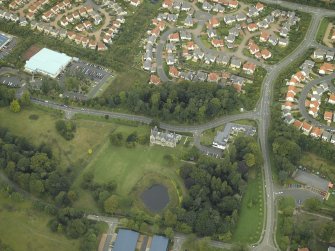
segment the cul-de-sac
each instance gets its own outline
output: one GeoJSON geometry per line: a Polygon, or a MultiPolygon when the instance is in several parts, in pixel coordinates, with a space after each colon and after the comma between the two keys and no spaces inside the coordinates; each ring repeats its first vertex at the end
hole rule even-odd
{"type": "Polygon", "coordinates": [[[335,251],[335,0],[45,0],[0,0],[0,251],[11,251],[335,251]]]}

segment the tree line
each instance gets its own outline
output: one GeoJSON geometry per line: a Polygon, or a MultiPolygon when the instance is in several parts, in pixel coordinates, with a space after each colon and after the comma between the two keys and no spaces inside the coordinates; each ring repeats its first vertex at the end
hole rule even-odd
{"type": "Polygon", "coordinates": [[[124,91],[95,99],[86,101],[86,106],[107,106],[111,108],[123,108],[137,114],[141,113],[155,118],[159,118],[163,120],[172,120],[184,123],[186,122],[190,123],[210,119],[222,115],[227,114],[238,108],[240,104],[238,99],[238,95],[232,87],[222,87],[215,84],[193,83],[184,82],[177,84],[165,84],[157,86],[149,85],[145,83],[136,85],[128,91],[124,91]]]}

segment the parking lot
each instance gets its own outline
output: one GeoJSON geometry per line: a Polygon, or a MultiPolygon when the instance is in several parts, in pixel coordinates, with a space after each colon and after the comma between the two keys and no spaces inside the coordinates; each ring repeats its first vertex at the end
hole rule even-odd
{"type": "Polygon", "coordinates": [[[17,88],[21,87],[21,82],[19,77],[17,76],[12,76],[6,75],[8,76],[1,76],[0,79],[0,83],[9,87],[17,88]]]}
{"type": "Polygon", "coordinates": [[[5,46],[0,50],[0,59],[2,59],[9,54],[16,45],[17,43],[17,41],[15,37],[13,37],[11,41],[5,46]]]}
{"type": "Polygon", "coordinates": [[[71,74],[82,74],[89,79],[95,83],[93,84],[98,84],[108,78],[111,74],[107,69],[101,66],[81,61],[76,61],[72,62],[67,71],[71,74]]]}

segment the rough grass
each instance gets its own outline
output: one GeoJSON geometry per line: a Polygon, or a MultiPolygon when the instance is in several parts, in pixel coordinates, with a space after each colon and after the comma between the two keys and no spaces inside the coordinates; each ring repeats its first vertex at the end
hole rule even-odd
{"type": "Polygon", "coordinates": [[[263,188],[262,177],[261,173],[257,170],[250,170],[249,175],[248,185],[245,193],[242,200],[240,213],[238,223],[232,239],[234,242],[247,243],[252,243],[257,242],[260,237],[261,232],[263,224],[264,217],[263,204],[263,188]]]}
{"type": "Polygon", "coordinates": [[[76,164],[79,162],[82,164],[89,160],[88,150],[93,148],[93,152],[96,150],[109,134],[110,128],[109,124],[96,121],[82,120],[76,120],[77,129],[73,140],[67,141],[58,134],[55,128],[55,121],[64,117],[57,113],[50,111],[45,111],[36,107],[32,107],[28,109],[24,109],[18,114],[13,113],[7,108],[0,108],[0,127],[6,127],[15,135],[26,137],[31,142],[37,146],[43,142],[51,146],[54,155],[60,162],[61,166],[66,167],[76,164]],[[38,120],[33,120],[29,118],[32,115],[38,115],[38,120]]]}
{"type": "Polygon", "coordinates": [[[327,179],[334,180],[335,180],[335,163],[332,163],[312,153],[304,153],[300,161],[300,164],[305,167],[312,171],[319,172],[327,177],[327,179]]]}
{"type": "Polygon", "coordinates": [[[36,251],[40,250],[47,251],[79,251],[79,246],[80,244],[78,240],[69,240],[62,234],[52,233],[47,225],[47,224],[51,217],[43,213],[37,212],[31,208],[31,204],[29,201],[19,202],[15,202],[12,200],[7,198],[2,194],[0,194],[0,239],[14,250],[17,251],[36,251]]]}

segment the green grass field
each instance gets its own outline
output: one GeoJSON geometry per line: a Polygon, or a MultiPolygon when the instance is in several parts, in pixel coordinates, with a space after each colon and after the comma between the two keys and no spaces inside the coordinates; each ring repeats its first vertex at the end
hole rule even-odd
{"type": "MultiPolygon", "coordinates": [[[[164,148],[157,146],[146,146],[138,145],[134,148],[130,149],[125,147],[117,147],[113,146],[108,142],[106,142],[99,152],[87,167],[84,172],[93,171],[96,182],[103,183],[112,180],[116,180],[118,184],[117,193],[123,196],[127,196],[138,182],[140,180],[148,174],[152,173],[164,176],[172,179],[180,184],[183,184],[177,172],[179,161],[177,158],[178,152],[174,149],[164,148]],[[172,166],[168,166],[164,163],[163,156],[169,154],[176,157],[175,164],[172,166]]],[[[121,128],[120,131],[125,128],[121,128]]]]}
{"type": "Polygon", "coordinates": [[[323,18],[320,24],[316,37],[316,41],[320,43],[322,43],[323,38],[324,36],[329,23],[329,19],[327,18],[323,18]]]}
{"type": "Polygon", "coordinates": [[[51,232],[47,224],[50,219],[48,215],[36,211],[31,208],[31,202],[27,201],[19,202],[14,202],[13,200],[6,197],[0,193],[0,239],[14,250],[17,251],[57,251],[61,250],[64,251],[75,251],[79,250],[79,246],[80,244],[78,240],[69,240],[64,235],[51,232]]]}
{"type": "Polygon", "coordinates": [[[93,149],[93,152],[106,140],[111,129],[110,124],[97,121],[83,120],[76,120],[77,129],[73,140],[67,141],[58,134],[55,128],[55,121],[64,117],[61,114],[50,111],[46,111],[36,107],[32,107],[27,109],[23,109],[20,113],[16,114],[11,112],[8,108],[0,108],[0,127],[6,127],[15,135],[26,137],[31,142],[36,145],[40,144],[43,142],[51,146],[54,155],[63,167],[68,167],[66,166],[86,163],[91,158],[88,154],[88,149],[93,149]],[[40,117],[36,120],[31,120],[29,117],[34,114],[40,117]]]}
{"type": "Polygon", "coordinates": [[[247,243],[253,243],[259,240],[263,224],[264,217],[263,204],[263,190],[262,177],[261,172],[258,172],[258,170],[251,170],[249,173],[249,179],[247,188],[242,200],[240,213],[238,223],[232,239],[234,242],[247,243]]]}

